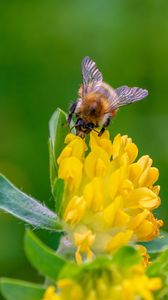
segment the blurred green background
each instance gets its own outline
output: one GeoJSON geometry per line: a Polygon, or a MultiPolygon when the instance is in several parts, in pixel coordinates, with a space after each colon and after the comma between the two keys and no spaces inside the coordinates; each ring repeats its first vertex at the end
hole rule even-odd
{"type": "MultiPolygon", "coordinates": [[[[111,127],[112,135],[119,132],[130,135],[139,147],[140,154],[150,154],[154,161],[154,165],[160,169],[160,178],[162,207],[157,210],[156,215],[164,218],[166,228],[168,228],[167,219],[168,205],[167,198],[168,190],[166,177],[168,166],[167,154],[168,150],[168,140],[167,136],[168,122],[168,0],[148,0],[140,1],[132,0],[56,1],[9,0],[1,2],[0,17],[0,133],[1,138],[0,149],[0,171],[4,174],[18,187],[45,203],[52,204],[49,182],[48,151],[48,122],[51,115],[58,106],[67,111],[70,102],[76,98],[77,90],[81,82],[80,64],[83,57],[87,54],[94,59],[104,75],[104,79],[115,87],[125,84],[147,88],[150,94],[146,100],[131,106],[121,109],[111,127]]],[[[0,213],[0,276],[8,276],[40,281],[43,279],[31,268],[24,255],[23,248],[24,224],[7,214],[0,213]]],[[[43,237],[54,245],[55,236],[49,233],[43,237]]]]}

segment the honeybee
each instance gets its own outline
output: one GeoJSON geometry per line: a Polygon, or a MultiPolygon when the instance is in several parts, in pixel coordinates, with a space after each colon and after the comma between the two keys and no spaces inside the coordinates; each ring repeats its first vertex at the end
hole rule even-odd
{"type": "Polygon", "coordinates": [[[83,82],[80,87],[78,92],[79,98],[70,106],[67,120],[70,125],[70,123],[74,114],[75,114],[77,119],[74,126],[76,129],[76,134],[82,138],[88,133],[92,130],[96,130],[95,128],[101,127],[100,131],[98,132],[98,136],[101,136],[105,130],[105,128],[109,125],[111,120],[116,114],[117,110],[121,107],[141,100],[148,95],[148,90],[137,87],[122,86],[116,89],[113,88],[108,84],[103,81],[103,77],[101,73],[97,67],[95,62],[90,58],[87,55],[82,61],[81,67],[82,71],[83,82]]]}

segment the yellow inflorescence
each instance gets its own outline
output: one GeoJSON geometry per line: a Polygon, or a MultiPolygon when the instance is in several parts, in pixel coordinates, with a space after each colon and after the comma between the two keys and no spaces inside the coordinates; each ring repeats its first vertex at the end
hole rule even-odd
{"type": "Polygon", "coordinates": [[[162,287],[162,283],[160,278],[150,278],[145,275],[143,265],[135,265],[128,270],[123,272],[115,268],[110,267],[109,269],[105,270],[101,270],[100,275],[91,276],[90,274],[86,273],[82,276],[79,281],[71,279],[62,279],[57,282],[57,287],[51,286],[47,289],[44,295],[43,300],[134,300],[138,299],[143,300],[154,300],[155,298],[153,292],[158,290],[162,287]]]}
{"type": "Polygon", "coordinates": [[[109,132],[107,131],[99,138],[95,132],[90,133],[89,151],[87,147],[85,141],[79,137],[72,134],[68,134],[65,140],[66,145],[59,157],[57,161],[59,166],[58,177],[63,179],[65,183],[64,210],[63,218],[65,228],[72,242],[77,247],[76,256],[77,262],[81,262],[83,258],[92,259],[94,254],[103,253],[111,253],[121,246],[131,242],[148,241],[158,236],[162,221],[155,218],[152,211],[160,205],[159,190],[159,185],[153,186],[158,179],[159,173],[158,169],[152,166],[152,159],[147,155],[143,156],[135,162],[138,154],[138,148],[128,136],[117,135],[111,143],[109,136],[109,132]]]}

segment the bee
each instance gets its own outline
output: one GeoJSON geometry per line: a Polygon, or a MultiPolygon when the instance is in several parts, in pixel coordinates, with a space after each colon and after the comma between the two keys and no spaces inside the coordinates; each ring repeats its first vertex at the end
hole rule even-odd
{"type": "Polygon", "coordinates": [[[115,117],[116,113],[120,107],[139,101],[146,97],[148,94],[148,90],[137,87],[122,86],[115,89],[108,84],[103,81],[103,77],[101,73],[97,67],[95,62],[90,58],[87,55],[82,61],[81,67],[82,71],[83,82],[80,87],[78,92],[79,98],[70,106],[67,121],[70,125],[73,115],[75,114],[77,119],[74,126],[76,129],[76,134],[82,138],[92,130],[94,130],[98,132],[98,136],[101,136],[105,130],[109,125],[111,120],[115,117]],[[99,133],[95,128],[99,128],[97,127],[101,127],[99,133]]]}

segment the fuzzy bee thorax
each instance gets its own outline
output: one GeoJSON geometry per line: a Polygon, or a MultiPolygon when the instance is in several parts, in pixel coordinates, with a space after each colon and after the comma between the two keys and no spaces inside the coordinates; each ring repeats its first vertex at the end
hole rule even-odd
{"type": "Polygon", "coordinates": [[[84,99],[80,101],[79,105],[78,105],[76,113],[86,122],[92,122],[96,125],[97,123],[97,126],[102,118],[102,117],[108,110],[108,101],[105,97],[100,94],[94,93],[88,93],[90,94],[86,95],[84,99]]]}

